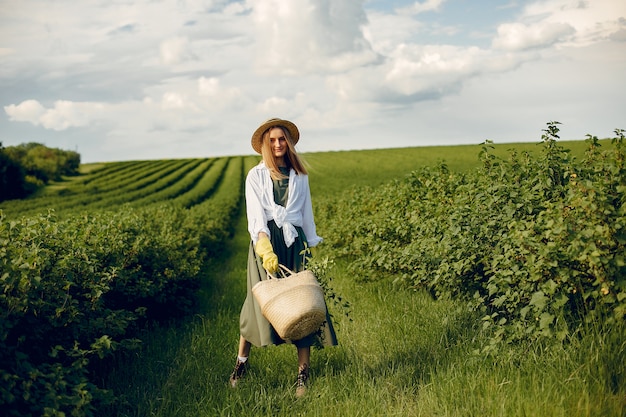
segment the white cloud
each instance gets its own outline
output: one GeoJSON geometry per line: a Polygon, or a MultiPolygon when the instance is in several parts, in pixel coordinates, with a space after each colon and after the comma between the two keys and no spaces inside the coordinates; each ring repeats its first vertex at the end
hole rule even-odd
{"type": "Polygon", "coordinates": [[[446,0],[426,0],[422,2],[420,1],[415,1],[414,4],[408,7],[402,8],[398,10],[400,14],[413,14],[413,15],[422,13],[430,11],[437,11],[446,0]]]}
{"type": "Polygon", "coordinates": [[[218,78],[212,77],[209,78],[201,77],[198,80],[198,91],[200,95],[218,96],[220,89],[220,83],[218,78]]]}
{"type": "Polygon", "coordinates": [[[550,0],[532,2],[526,7],[521,18],[524,22],[538,22],[548,25],[568,25],[572,27],[575,33],[569,38],[571,46],[582,46],[607,39],[614,33],[626,28],[626,2],[611,0],[595,0],[591,1],[571,0],[550,0]]]}
{"type": "Polygon", "coordinates": [[[189,40],[185,37],[176,37],[162,42],[160,46],[160,55],[163,62],[167,65],[174,65],[192,57],[192,55],[189,51],[189,40]]]}
{"type": "Polygon", "coordinates": [[[54,108],[48,109],[44,115],[42,115],[40,119],[43,126],[49,129],[58,130],[64,130],[73,127],[80,127],[87,126],[92,122],[98,120],[101,116],[104,105],[100,103],[84,102],[74,102],[63,100],[59,100],[54,103],[54,108]]]}
{"type": "Polygon", "coordinates": [[[234,106],[242,105],[246,100],[244,95],[240,89],[236,87],[224,87],[218,77],[200,77],[197,81],[198,90],[197,90],[198,100],[205,103],[205,106],[214,110],[231,108],[234,106]]]}
{"type": "Polygon", "coordinates": [[[104,105],[100,103],[80,102],[74,102],[63,100],[55,101],[54,107],[47,109],[36,100],[26,100],[17,105],[4,106],[5,112],[9,115],[10,120],[17,121],[29,122],[35,125],[40,125],[47,129],[60,131],[65,130],[71,127],[81,127],[89,125],[91,122],[100,118],[104,105]]]}
{"type": "MultiPolygon", "coordinates": [[[[397,30],[394,35],[390,34],[397,28],[409,28],[413,21],[418,31],[420,22],[405,15],[387,15],[377,12],[371,14],[370,23],[364,31],[376,51],[385,55],[385,63],[383,67],[367,69],[379,73],[381,82],[370,84],[374,77],[366,76],[360,71],[357,76],[348,75],[335,77],[333,83],[343,97],[361,97],[373,100],[416,101],[435,99],[461,90],[464,84],[473,78],[512,71],[525,63],[548,58],[556,46],[563,47],[586,44],[589,39],[602,40],[611,35],[619,37],[619,28],[625,25],[626,6],[617,6],[614,2],[603,0],[591,3],[576,1],[557,0],[530,3],[524,10],[518,21],[506,22],[499,25],[492,43],[492,49],[484,49],[473,46],[433,45],[420,45],[408,37],[409,30],[397,30]],[[365,94],[357,94],[360,85],[375,85],[365,94]],[[534,52],[544,50],[544,55],[534,52]],[[381,33],[386,34],[378,40],[381,33]]],[[[441,2],[414,3],[412,11],[436,10],[441,7],[441,2]]]]}
{"type": "Polygon", "coordinates": [[[404,14],[392,14],[373,11],[367,14],[367,23],[362,27],[364,37],[369,43],[374,51],[380,55],[385,56],[392,52],[399,44],[410,42],[412,38],[415,34],[420,32],[423,25],[412,16],[404,14]]]}
{"type": "Polygon", "coordinates": [[[164,110],[175,109],[183,109],[187,107],[186,100],[184,96],[178,93],[174,92],[169,92],[164,94],[162,98],[161,105],[164,110]]]}
{"type": "Polygon", "coordinates": [[[17,105],[13,104],[3,107],[6,113],[11,121],[29,122],[35,125],[39,125],[41,116],[45,113],[45,108],[36,100],[26,100],[17,105]]]}
{"type": "Polygon", "coordinates": [[[288,113],[293,107],[292,102],[286,98],[273,96],[266,99],[258,106],[261,113],[278,115],[288,113]]]}
{"type": "Polygon", "coordinates": [[[367,22],[361,1],[328,0],[324,1],[304,0],[295,0],[288,2],[277,0],[249,0],[252,10],[255,26],[255,50],[258,68],[263,74],[276,73],[295,76],[310,73],[331,73],[344,71],[373,62],[378,58],[364,37],[361,28],[367,22]]]}
{"type": "Polygon", "coordinates": [[[575,29],[570,25],[566,23],[554,23],[542,22],[530,25],[517,22],[513,23],[502,24],[498,28],[498,36],[493,41],[493,48],[511,51],[548,47],[568,39],[575,33],[575,29]]]}
{"type": "Polygon", "coordinates": [[[229,113],[252,105],[237,88],[224,87],[217,77],[201,77],[195,80],[179,77],[171,79],[159,86],[146,90],[146,95],[140,100],[129,100],[109,103],[89,102],[75,102],[67,100],[58,100],[49,108],[44,107],[39,101],[31,99],[17,104],[5,105],[4,109],[10,120],[25,122],[51,130],[62,131],[72,128],[102,126],[109,137],[120,136],[122,132],[130,137],[140,137],[153,130],[172,132],[182,131],[196,131],[207,128],[213,123],[220,120],[224,112],[229,113]]]}
{"type": "Polygon", "coordinates": [[[617,30],[609,35],[609,39],[618,42],[626,42],[626,28],[622,28],[617,30]]]}
{"type": "Polygon", "coordinates": [[[465,82],[474,77],[510,71],[520,65],[522,58],[509,55],[495,54],[490,51],[475,47],[463,47],[448,45],[430,45],[400,44],[388,55],[383,65],[365,68],[329,78],[329,83],[341,98],[348,101],[366,101],[387,103],[392,102],[405,106],[413,102],[438,99],[450,93],[458,93],[465,82]]]}

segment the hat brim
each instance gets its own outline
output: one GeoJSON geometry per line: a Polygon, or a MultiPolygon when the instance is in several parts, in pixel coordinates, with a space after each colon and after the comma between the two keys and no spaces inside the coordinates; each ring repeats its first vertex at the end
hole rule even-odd
{"type": "Polygon", "coordinates": [[[299,131],[296,125],[290,121],[276,118],[274,118],[266,121],[257,128],[253,134],[251,139],[251,143],[253,148],[257,153],[262,154],[262,138],[264,133],[271,128],[276,127],[282,127],[286,129],[289,133],[291,137],[292,141],[294,145],[298,142],[299,138],[299,131]]]}

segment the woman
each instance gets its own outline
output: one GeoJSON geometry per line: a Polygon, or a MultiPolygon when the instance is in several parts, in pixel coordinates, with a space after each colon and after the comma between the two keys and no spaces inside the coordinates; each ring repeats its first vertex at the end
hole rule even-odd
{"type": "MultiPolygon", "coordinates": [[[[300,138],[298,128],[290,120],[270,119],[256,129],[251,140],[253,149],[262,156],[262,161],[249,171],[246,180],[245,191],[248,228],[251,238],[247,270],[247,295],[240,314],[240,337],[237,362],[229,381],[234,388],[246,372],[251,345],[260,346],[277,345],[286,342],[280,338],[271,325],[263,316],[251,290],[256,283],[267,278],[267,272],[276,273],[280,264],[295,272],[304,269],[304,250],[320,243],[323,239],[317,235],[313,215],[307,171],[294,147],[300,138]]],[[[299,397],[305,393],[309,372],[311,345],[337,345],[336,335],[327,313],[327,320],[318,331],[300,340],[291,341],[297,347],[298,369],[295,394],[299,397]]]]}

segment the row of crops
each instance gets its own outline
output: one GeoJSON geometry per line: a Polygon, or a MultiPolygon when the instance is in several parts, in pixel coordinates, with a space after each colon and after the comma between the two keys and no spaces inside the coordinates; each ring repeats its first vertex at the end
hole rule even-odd
{"type": "Polygon", "coordinates": [[[58,189],[53,193],[33,199],[6,201],[0,206],[8,217],[27,216],[51,209],[62,215],[82,210],[105,209],[113,209],[122,204],[129,204],[135,207],[143,207],[150,204],[166,201],[188,208],[205,200],[212,194],[232,158],[173,160],[110,163],[103,168],[84,177],[71,181],[68,185],[58,189]]]}
{"type": "Polygon", "coordinates": [[[98,387],[90,371],[94,363],[114,353],[136,348],[140,342],[139,331],[146,322],[183,315],[193,311],[196,291],[202,278],[200,272],[204,262],[217,254],[231,232],[232,220],[239,209],[243,191],[243,176],[258,160],[253,157],[222,158],[109,163],[87,175],[72,180],[54,192],[38,198],[2,203],[0,217],[0,406],[10,416],[49,415],[91,415],[98,405],[112,400],[112,396],[98,387]]]}
{"type": "Polygon", "coordinates": [[[334,254],[349,257],[355,275],[367,280],[394,275],[396,282],[409,288],[427,290],[437,297],[450,297],[458,301],[459,306],[481,315],[484,329],[492,334],[492,343],[485,350],[496,348],[500,342],[513,342],[521,340],[570,341],[586,324],[623,325],[626,312],[626,144],[623,130],[616,130],[616,137],[604,149],[596,137],[587,137],[587,153],[578,160],[557,143],[558,123],[551,123],[544,132],[542,147],[538,155],[513,150],[507,158],[496,158],[488,141],[480,155],[482,167],[464,172],[452,172],[444,164],[415,171],[403,179],[378,188],[363,187],[320,205],[316,213],[318,222],[324,225],[326,244],[334,248],[334,254]]]}

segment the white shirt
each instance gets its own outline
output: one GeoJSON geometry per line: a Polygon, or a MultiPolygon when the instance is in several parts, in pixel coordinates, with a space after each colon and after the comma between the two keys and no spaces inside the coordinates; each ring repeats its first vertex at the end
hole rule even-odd
{"type": "Polygon", "coordinates": [[[262,161],[248,172],[245,185],[245,192],[248,228],[252,241],[256,244],[259,232],[264,232],[270,237],[270,232],[266,223],[273,219],[279,228],[282,228],[286,246],[290,247],[298,236],[295,226],[302,227],[308,242],[308,247],[316,247],[323,239],[317,235],[313,215],[309,184],[308,175],[296,174],[294,169],[290,169],[289,180],[289,191],[286,206],[284,207],[274,202],[273,184],[269,170],[262,161]]]}

